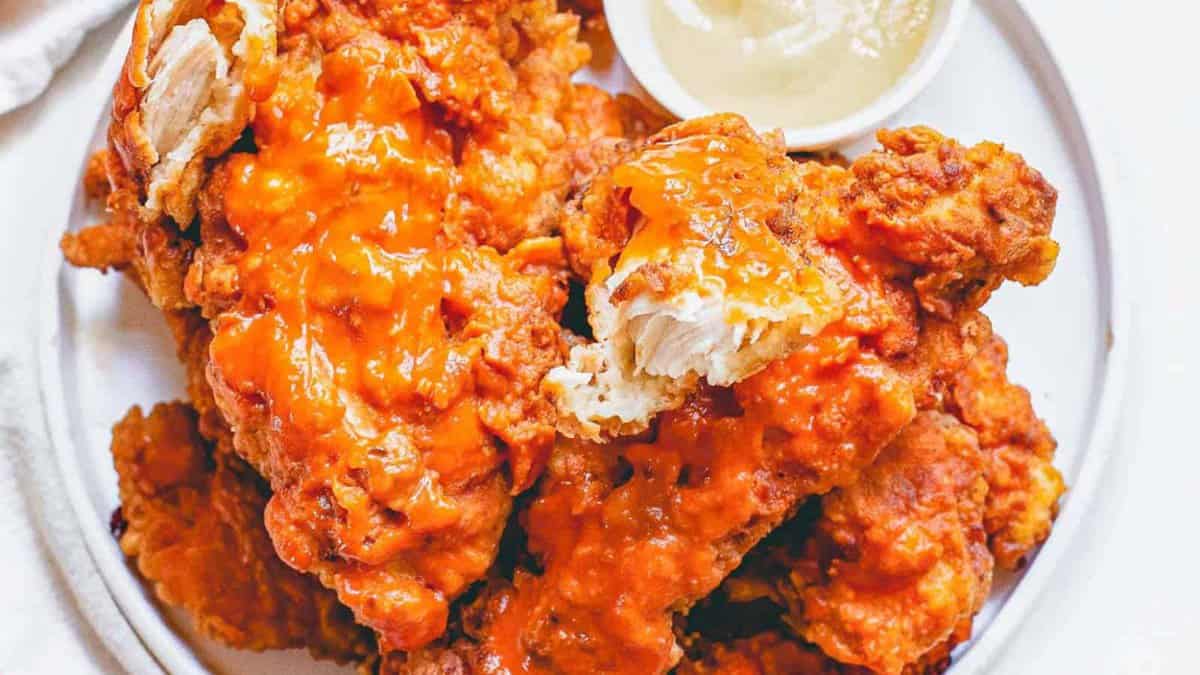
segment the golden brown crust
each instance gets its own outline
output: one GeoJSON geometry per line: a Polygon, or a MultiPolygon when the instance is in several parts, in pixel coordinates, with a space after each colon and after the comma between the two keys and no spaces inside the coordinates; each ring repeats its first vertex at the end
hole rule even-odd
{"type": "Polygon", "coordinates": [[[881,131],[876,135],[885,150],[861,157],[850,167],[855,179],[846,197],[850,227],[847,234],[884,249],[902,261],[920,269],[914,283],[925,310],[945,316],[951,307],[977,308],[1005,277],[1029,286],[1043,281],[1053,268],[1059,245],[1049,238],[1058,192],[1018,155],[1006,152],[1000,144],[986,142],[967,148],[925,126],[881,131]]]}
{"type": "Polygon", "coordinates": [[[234,647],[257,650],[305,647],[318,657],[344,661],[361,659],[374,648],[369,632],[354,624],[349,612],[337,603],[335,596],[311,579],[292,571],[279,561],[263,526],[262,509],[267,497],[265,485],[229,451],[218,451],[198,434],[196,414],[188,405],[157,404],[147,416],[135,406],[114,429],[112,450],[121,493],[121,546],[164,603],[183,608],[203,633],[234,647]]]}
{"type": "Polygon", "coordinates": [[[987,476],[989,487],[985,523],[991,548],[1000,567],[1011,570],[1019,568],[1030,552],[1047,538],[1058,510],[1058,500],[1065,490],[1062,476],[1052,464],[1056,443],[1045,424],[1034,412],[1028,390],[1010,382],[1007,377],[1008,349],[1003,340],[995,336],[956,379],[948,406],[967,424],[974,428],[988,457],[987,476]]]}
{"type": "Polygon", "coordinates": [[[984,459],[972,430],[946,414],[927,412],[920,414],[880,456],[859,481],[823,498],[822,513],[804,562],[795,567],[790,582],[796,586],[799,612],[791,618],[801,634],[839,662],[864,666],[878,673],[897,674],[951,637],[956,627],[972,618],[985,602],[991,583],[992,559],[987,549],[982,515],[988,486],[984,479],[984,459]]]}

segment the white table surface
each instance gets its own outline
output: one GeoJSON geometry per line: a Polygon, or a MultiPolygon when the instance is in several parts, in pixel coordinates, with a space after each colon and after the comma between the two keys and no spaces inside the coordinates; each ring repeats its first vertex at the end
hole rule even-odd
{"type": "MultiPolygon", "coordinates": [[[[1047,35],[1093,126],[1097,150],[1113,162],[1119,208],[1116,223],[1137,233],[1127,239],[1134,294],[1133,362],[1119,438],[1092,515],[1029,621],[1018,632],[994,672],[1009,675],[1036,673],[1200,673],[1197,644],[1200,639],[1200,484],[1200,443],[1190,423],[1200,420],[1200,301],[1200,102],[1200,12],[1193,3],[1173,0],[1041,0],[1027,4],[1047,35]]],[[[97,115],[76,101],[91,86],[107,46],[125,20],[122,15],[93,34],[43,97],[26,107],[0,117],[0,225],[0,353],[28,353],[37,265],[58,195],[50,193],[56,177],[77,167],[65,164],[97,115]]],[[[103,653],[90,630],[74,614],[46,554],[22,513],[0,512],[0,568],[6,589],[0,592],[0,673],[112,672],[115,663],[103,653]]]]}

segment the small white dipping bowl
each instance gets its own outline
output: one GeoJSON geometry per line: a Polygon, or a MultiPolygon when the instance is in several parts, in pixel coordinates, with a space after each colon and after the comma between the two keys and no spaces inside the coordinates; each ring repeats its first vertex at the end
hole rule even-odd
{"type": "MultiPolygon", "coordinates": [[[[958,38],[968,13],[971,0],[934,0],[934,12],[926,41],[914,62],[895,84],[872,103],[840,119],[818,125],[783,129],[788,150],[820,150],[854,140],[874,131],[888,118],[910,102],[930,81],[946,60],[958,38]]],[[[650,3],[662,0],[604,0],[604,8],[610,30],[621,56],[639,82],[653,98],[678,117],[688,119],[718,112],[740,112],[713,109],[686,91],[663,61],[651,28],[650,3]]],[[[764,132],[775,127],[760,128],[764,132]]]]}

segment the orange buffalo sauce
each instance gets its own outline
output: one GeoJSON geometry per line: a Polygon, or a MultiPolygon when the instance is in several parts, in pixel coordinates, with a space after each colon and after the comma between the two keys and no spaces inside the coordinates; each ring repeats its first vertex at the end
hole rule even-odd
{"type": "MultiPolygon", "coordinates": [[[[614,272],[648,261],[678,260],[681,253],[699,258],[700,286],[695,291],[722,295],[733,305],[749,305],[767,310],[782,308],[800,296],[811,302],[823,303],[825,289],[818,272],[792,256],[769,228],[780,216],[786,199],[775,192],[781,183],[772,172],[772,159],[763,143],[733,136],[698,135],[652,145],[613,171],[615,185],[630,190],[629,201],[644,218],[623,250],[614,272]]],[[[743,317],[727,317],[736,322],[743,317]]]]}
{"type": "Polygon", "coordinates": [[[524,272],[523,250],[541,256],[536,240],[510,255],[452,240],[443,229],[445,204],[456,182],[452,139],[413,91],[403,53],[387,40],[357,39],[319,58],[320,68],[290,64],[273,97],[259,109],[254,128],[258,154],[236,154],[228,161],[223,215],[245,246],[237,264],[242,295],[235,309],[218,318],[211,350],[212,372],[219,389],[237,398],[234,425],[252,428],[238,443],[252,443],[275,492],[266,512],[266,522],[280,556],[296,569],[319,572],[363,622],[380,631],[383,649],[417,648],[443,633],[451,599],[484,574],[491,563],[510,504],[510,479],[500,470],[507,450],[519,481],[526,481],[553,438],[549,422],[533,419],[523,406],[543,372],[558,359],[556,313],[565,299],[552,273],[524,272]]]}
{"type": "Polygon", "coordinates": [[[432,126],[413,89],[384,43],[343,49],[326,56],[315,96],[307,96],[299,82],[295,96],[278,96],[284,103],[261,113],[255,127],[260,153],[234,156],[229,167],[233,177],[225,194],[226,218],[248,245],[239,269],[247,318],[222,332],[242,345],[274,343],[278,350],[239,349],[226,338],[216,348],[223,373],[240,372],[252,378],[275,375],[288,379],[263,383],[277,414],[320,430],[340,421],[344,406],[326,385],[330,377],[375,405],[387,407],[413,398],[428,379],[451,391],[455,388],[439,307],[442,294],[441,207],[449,190],[450,142],[446,134],[432,126]],[[259,366],[273,356],[285,360],[278,368],[259,366]]]}
{"type": "Polygon", "coordinates": [[[826,335],[730,389],[707,389],[692,398],[684,407],[661,415],[654,439],[601,445],[561,439],[539,494],[524,520],[531,550],[541,557],[545,570],[540,576],[518,575],[513,588],[491,603],[495,616],[484,644],[485,652],[510,673],[598,672],[639,674],[667,672],[680,656],[672,625],[673,614],[710,593],[738,563],[746,545],[779,523],[802,498],[849,482],[914,414],[912,392],[899,375],[850,336],[826,335]]]}

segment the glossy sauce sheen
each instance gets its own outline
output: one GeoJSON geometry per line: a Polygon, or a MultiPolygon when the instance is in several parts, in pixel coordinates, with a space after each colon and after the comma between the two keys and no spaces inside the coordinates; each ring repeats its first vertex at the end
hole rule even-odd
{"type": "MultiPolygon", "coordinates": [[[[915,413],[913,392],[901,375],[861,343],[860,332],[877,328],[849,317],[830,326],[797,351],[731,388],[703,388],[681,408],[661,414],[650,437],[597,444],[560,437],[536,498],[523,519],[530,551],[543,563],[541,575],[521,574],[489,604],[493,615],[482,649],[493,672],[524,673],[598,672],[639,674],[665,672],[680,658],[671,615],[711,592],[739,561],[746,532],[777,525],[798,500],[848,482],[915,413]]],[[[785,182],[771,170],[797,170],[781,151],[760,143],[704,135],[661,141],[616,168],[612,178],[645,220],[621,255],[652,258],[681,245],[706,245],[708,271],[725,279],[732,293],[771,293],[761,285],[782,279],[802,284],[806,274],[763,223],[771,222],[784,199],[768,191],[785,182]]],[[[840,291],[849,306],[867,292],[847,276],[840,291]]],[[[814,246],[809,256],[827,256],[825,267],[840,265],[834,251],[814,246]]]]}
{"type": "Polygon", "coordinates": [[[553,433],[549,424],[522,435],[538,419],[518,405],[522,392],[508,381],[524,376],[534,381],[558,358],[556,314],[566,299],[555,274],[521,272],[530,259],[561,257],[557,240],[530,240],[509,255],[454,241],[443,230],[445,203],[456,185],[451,136],[434,122],[404,73],[413,69],[387,40],[359,40],[326,54],[312,76],[292,72],[254,124],[259,153],[232,156],[224,203],[229,226],[246,244],[237,266],[243,295],[235,311],[220,316],[210,354],[216,381],[245,398],[236,408],[260,409],[274,435],[263,441],[274,493],[265,520],[281,558],[300,571],[317,571],[363,621],[380,631],[385,648],[408,648],[426,643],[444,630],[449,600],[482,575],[492,561],[509,502],[510,483],[500,466],[509,457],[521,482],[548,449],[553,433]]]}
{"type": "Polygon", "coordinates": [[[780,518],[794,499],[848,479],[834,474],[792,478],[782,492],[772,480],[790,467],[853,465],[852,456],[869,457],[913,416],[912,393],[894,372],[869,353],[860,351],[855,337],[817,339],[802,350],[731,389],[706,391],[681,408],[661,416],[656,440],[603,446],[561,440],[541,494],[531,507],[526,520],[530,548],[546,561],[541,577],[518,577],[515,594],[507,598],[486,647],[512,673],[592,672],[633,673],[666,672],[677,657],[671,615],[678,598],[699,599],[712,590],[736,564],[734,539],[749,523],[780,518]]]}
{"type": "MultiPolygon", "coordinates": [[[[653,146],[634,159],[615,168],[613,178],[617,186],[630,189],[629,200],[644,219],[623,250],[615,270],[618,274],[626,267],[649,261],[670,260],[684,250],[698,255],[701,283],[709,287],[696,289],[701,295],[712,293],[725,297],[730,303],[777,309],[802,296],[814,305],[823,303],[823,285],[815,269],[799,266],[768,226],[780,217],[781,201],[774,193],[769,161],[761,145],[734,137],[705,136],[689,137],[653,146]]],[[[726,318],[732,323],[741,319],[735,316],[726,318]]]]}
{"type": "Polygon", "coordinates": [[[651,27],[664,62],[686,91],[716,111],[736,110],[761,127],[802,127],[835,121],[868,105],[895,84],[916,59],[926,39],[935,0],[650,0],[651,27]]]}

